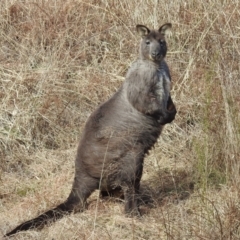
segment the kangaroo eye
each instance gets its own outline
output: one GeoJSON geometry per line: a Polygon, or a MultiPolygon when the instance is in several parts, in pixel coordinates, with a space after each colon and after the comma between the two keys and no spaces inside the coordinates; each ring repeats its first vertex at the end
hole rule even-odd
{"type": "Polygon", "coordinates": [[[150,44],[150,40],[146,40],[145,44],[146,42],[146,45],[149,45],[150,44]]]}
{"type": "Polygon", "coordinates": [[[165,43],[165,41],[164,40],[160,40],[160,44],[162,47],[165,43]]]}

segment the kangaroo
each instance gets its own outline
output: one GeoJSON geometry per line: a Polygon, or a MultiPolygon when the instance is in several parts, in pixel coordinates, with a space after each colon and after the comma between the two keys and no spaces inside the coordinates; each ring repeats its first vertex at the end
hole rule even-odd
{"type": "Polygon", "coordinates": [[[171,78],[168,66],[164,59],[167,52],[167,47],[164,35],[167,29],[171,28],[171,23],[166,23],[157,30],[151,30],[142,24],[135,27],[141,38],[139,58],[135,61],[127,72],[125,81],[117,92],[108,100],[99,106],[90,116],[87,121],[77,150],[77,154],[75,162],[75,176],[70,194],[66,201],[54,208],[29,221],[24,222],[8,233],[4,236],[9,236],[18,232],[27,230],[33,228],[41,228],[49,222],[61,218],[67,213],[81,211],[85,209],[87,199],[94,190],[99,189],[102,195],[110,194],[117,190],[121,190],[124,194],[125,208],[125,213],[130,216],[140,215],[138,206],[140,182],[142,174],[144,157],[154,145],[163,129],[164,125],[173,121],[176,114],[176,109],[170,95],[171,78]]]}

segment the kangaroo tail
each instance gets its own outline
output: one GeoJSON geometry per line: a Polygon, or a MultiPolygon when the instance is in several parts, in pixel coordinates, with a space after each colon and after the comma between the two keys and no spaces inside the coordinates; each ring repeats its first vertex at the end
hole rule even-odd
{"type": "Polygon", "coordinates": [[[74,204],[70,204],[67,200],[66,202],[59,205],[55,208],[44,213],[33,219],[27,221],[19,225],[11,231],[6,234],[5,236],[10,236],[20,231],[24,231],[35,228],[41,229],[42,228],[48,223],[50,222],[54,222],[58,219],[62,218],[66,213],[68,213],[72,212],[74,208],[74,204]]]}

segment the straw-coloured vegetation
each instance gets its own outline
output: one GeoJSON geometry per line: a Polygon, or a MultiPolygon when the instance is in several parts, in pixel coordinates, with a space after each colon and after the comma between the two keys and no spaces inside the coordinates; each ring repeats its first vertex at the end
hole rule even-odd
{"type": "Polygon", "coordinates": [[[97,190],[90,198],[88,209],[82,213],[72,214],[39,231],[35,230],[18,233],[12,239],[195,239],[240,239],[240,233],[240,171],[240,96],[240,10],[238,1],[165,1],[161,0],[139,1],[90,0],[86,1],[69,0],[65,1],[47,0],[38,1],[34,0],[20,1],[0,1],[0,99],[0,238],[8,231],[18,224],[54,207],[66,199],[70,191],[74,174],[74,161],[78,141],[87,118],[100,103],[106,100],[121,86],[127,70],[138,54],[139,37],[135,30],[136,23],[157,28],[165,22],[171,22],[173,26],[172,34],[167,37],[168,49],[167,61],[172,75],[172,86],[171,94],[178,111],[176,118],[173,123],[166,126],[157,144],[145,160],[141,191],[142,195],[141,218],[129,218],[124,215],[124,205],[122,201],[111,198],[99,199],[97,190]]]}

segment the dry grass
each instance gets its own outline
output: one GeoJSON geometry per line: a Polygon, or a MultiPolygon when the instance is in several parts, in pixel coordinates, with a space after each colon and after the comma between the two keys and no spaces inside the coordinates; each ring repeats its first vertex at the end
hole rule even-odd
{"type": "Polygon", "coordinates": [[[145,162],[144,174],[142,184],[143,203],[141,207],[143,217],[139,219],[126,218],[123,213],[123,202],[112,199],[99,200],[97,192],[90,197],[88,210],[82,213],[68,216],[40,231],[28,231],[17,234],[13,239],[172,239],[176,240],[203,239],[240,239],[240,162],[240,96],[240,10],[238,0],[187,1],[175,0],[167,2],[162,0],[141,1],[88,0],[84,1],[74,0],[28,0],[24,1],[11,0],[0,2],[0,96],[1,102],[0,113],[0,238],[18,223],[31,218],[65,200],[70,191],[74,170],[74,160],[78,139],[87,117],[97,105],[112,95],[121,84],[129,66],[136,57],[139,38],[135,34],[135,24],[141,23],[155,28],[168,21],[173,23],[173,35],[168,39],[169,51],[167,60],[171,69],[173,80],[172,95],[178,109],[178,115],[174,123],[166,127],[157,145],[145,162]]]}

